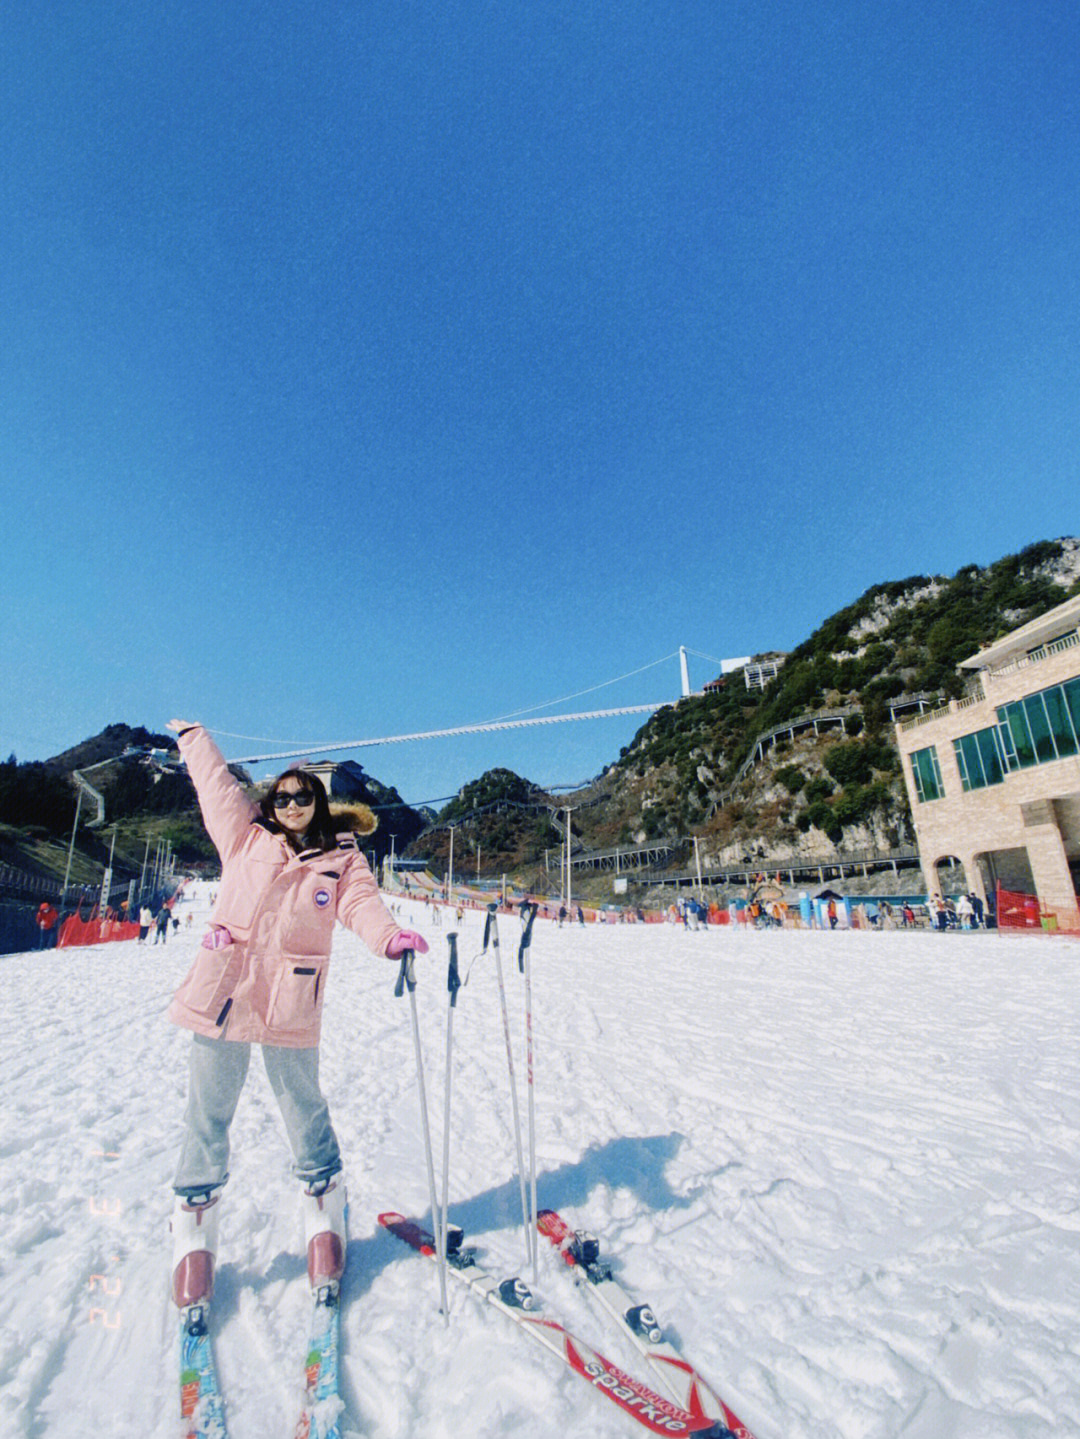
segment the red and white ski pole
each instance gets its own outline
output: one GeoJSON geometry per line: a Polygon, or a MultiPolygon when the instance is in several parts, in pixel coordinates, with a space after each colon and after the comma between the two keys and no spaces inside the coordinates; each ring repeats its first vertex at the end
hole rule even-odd
{"type": "Polygon", "coordinates": [[[498,988],[507,1055],[519,1181],[526,1245],[526,1258],[535,1270],[536,1264],[537,1239],[534,1226],[531,1222],[529,1202],[527,1197],[520,1117],[512,1048],[512,1043],[500,951],[496,910],[496,905],[488,905],[483,946],[486,950],[490,938],[495,956],[498,988]]]}
{"type": "Polygon", "coordinates": [[[446,1273],[446,1254],[442,1227],[439,1222],[440,1211],[436,1191],[432,1149],[416,997],[415,954],[411,949],[402,952],[400,969],[394,992],[398,998],[407,990],[409,995],[417,1069],[419,1101],[421,1113],[432,1220],[435,1231],[436,1249],[440,1289],[441,1311],[448,1321],[448,1307],[446,1273]]]}
{"type": "Polygon", "coordinates": [[[450,952],[447,983],[449,998],[447,1025],[443,1151],[442,1193],[443,1201],[441,1220],[436,1215],[436,1222],[441,1224],[441,1249],[444,1256],[448,1253],[449,1169],[452,1076],[452,1046],[454,1014],[461,982],[458,965],[456,932],[451,932],[447,937],[450,952]]]}
{"type": "Polygon", "coordinates": [[[532,1238],[533,1281],[538,1284],[537,1199],[535,1094],[532,997],[530,955],[531,934],[538,907],[534,903],[528,909],[518,953],[519,970],[525,977],[525,1020],[527,1072],[529,1175],[529,1211],[526,1223],[532,1238]]]}

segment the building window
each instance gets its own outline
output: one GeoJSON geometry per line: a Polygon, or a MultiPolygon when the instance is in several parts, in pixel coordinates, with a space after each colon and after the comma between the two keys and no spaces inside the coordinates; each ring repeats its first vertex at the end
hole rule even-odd
{"type": "Polygon", "coordinates": [[[1005,762],[999,747],[1000,743],[997,728],[991,727],[954,740],[954,750],[964,792],[1002,783],[1005,776],[1005,762]]]}
{"type": "Polygon", "coordinates": [[[1043,763],[1056,759],[1057,755],[1041,692],[1026,697],[1023,701],[1025,713],[1034,743],[1037,763],[1043,763]]]}
{"type": "Polygon", "coordinates": [[[919,802],[925,802],[937,799],[945,795],[935,746],[931,746],[911,753],[910,758],[916,795],[919,802]]]}
{"type": "Polygon", "coordinates": [[[997,709],[997,713],[1000,723],[1001,739],[1009,770],[1015,770],[1030,767],[1036,763],[1035,748],[1028,726],[1023,704],[1017,700],[997,709]]]}
{"type": "Polygon", "coordinates": [[[1060,688],[1070,716],[1075,737],[1080,740],[1080,677],[1065,682],[1060,688]]]}
{"type": "Polygon", "coordinates": [[[997,708],[999,738],[1007,772],[1075,755],[1080,751],[1080,677],[997,708]]]}
{"type": "MultiPolygon", "coordinates": [[[[1078,750],[1078,738],[1070,715],[1064,686],[1059,686],[1042,693],[1058,757],[1068,757],[1076,754],[1078,750]]],[[[1080,681],[1074,681],[1078,691],[1077,697],[1080,701],[1080,681]]]]}

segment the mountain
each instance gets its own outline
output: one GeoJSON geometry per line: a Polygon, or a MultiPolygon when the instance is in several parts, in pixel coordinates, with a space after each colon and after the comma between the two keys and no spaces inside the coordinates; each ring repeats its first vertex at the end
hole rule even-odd
{"type": "Polygon", "coordinates": [[[474,865],[488,875],[521,871],[542,862],[545,849],[558,849],[562,837],[550,818],[556,801],[542,789],[505,768],[496,768],[467,784],[453,800],[430,822],[427,829],[405,851],[409,858],[424,859],[436,873],[443,874],[449,870],[451,837],[453,831],[455,872],[468,874],[474,865]]]}
{"type": "MultiPolygon", "coordinates": [[[[789,655],[764,689],[749,689],[741,671],[717,679],[704,691],[661,709],[646,722],[616,760],[587,788],[557,803],[536,790],[532,802],[571,808],[575,851],[668,843],[671,868],[685,871],[698,856],[706,867],[757,865],[770,870],[789,862],[895,849],[915,842],[893,731],[894,718],[961,694],[967,678],[957,664],[997,637],[1080,592],[1080,539],[1066,538],[1036,544],[985,567],[967,565],[952,576],[917,576],[876,585],[825,621],[789,655]]],[[[468,844],[483,855],[506,855],[505,815],[487,810],[467,785],[455,803],[458,824],[468,819],[468,844]]],[[[415,852],[441,856],[446,845],[433,850],[423,835],[415,852]]],[[[610,895],[610,876],[591,886],[610,895]]]]}
{"type": "MultiPolygon", "coordinates": [[[[62,876],[67,870],[67,847],[78,811],[75,857],[86,862],[82,868],[97,877],[111,852],[115,874],[125,877],[141,873],[147,854],[166,840],[181,867],[212,873],[217,867],[217,854],[203,826],[191,780],[178,763],[175,737],[118,722],[45,761],[20,765],[14,755],[0,765],[0,861],[34,876],[62,876]],[[74,775],[77,770],[84,782],[82,804],[74,775]]],[[[397,792],[352,765],[348,798],[368,804],[379,819],[379,828],[363,842],[379,861],[390,851],[393,833],[400,847],[424,828],[427,820],[404,803],[397,792]]],[[[242,767],[229,766],[232,773],[254,796],[260,789],[242,767]]],[[[75,871],[84,878],[77,861],[75,871]]]]}
{"type": "Polygon", "coordinates": [[[151,732],[141,726],[133,727],[120,722],[108,726],[98,734],[43,762],[47,768],[68,773],[76,769],[80,770],[121,756],[125,750],[141,750],[158,749],[167,751],[175,748],[175,738],[169,734],[151,732]]]}

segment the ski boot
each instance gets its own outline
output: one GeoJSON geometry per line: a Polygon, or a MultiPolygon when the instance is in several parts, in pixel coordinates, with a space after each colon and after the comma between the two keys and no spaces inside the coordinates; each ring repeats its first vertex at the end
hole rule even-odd
{"type": "Polygon", "coordinates": [[[210,1186],[204,1191],[176,1197],[171,1223],[173,1244],[172,1299],[179,1309],[185,1310],[197,1305],[207,1305],[212,1295],[218,1231],[220,1186],[210,1186]]]}
{"type": "Polygon", "coordinates": [[[347,1202],[344,1174],[340,1171],[332,1176],[306,1182],[302,1197],[308,1274],[312,1289],[339,1284],[345,1266],[347,1202]]]}

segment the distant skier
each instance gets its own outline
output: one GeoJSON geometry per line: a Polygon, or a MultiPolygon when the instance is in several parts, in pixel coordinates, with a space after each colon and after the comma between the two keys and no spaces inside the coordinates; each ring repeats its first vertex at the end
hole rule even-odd
{"type": "Polygon", "coordinates": [[[40,904],[36,913],[36,923],[39,929],[39,940],[38,949],[44,949],[50,947],[52,943],[53,933],[59,918],[59,914],[55,907],[47,899],[40,904]]]}
{"type": "Polygon", "coordinates": [[[167,904],[163,904],[155,919],[155,936],[153,941],[155,945],[160,941],[163,945],[167,942],[168,928],[171,917],[171,912],[167,904]]]}
{"type": "Polygon", "coordinates": [[[228,1176],[229,1130],[247,1072],[252,1042],[261,1045],[265,1067],[284,1120],[303,1193],[308,1272],[313,1286],[339,1281],[345,1262],[345,1195],[340,1150],[318,1079],[318,1043],[335,920],[357,933],[374,953],[393,959],[406,950],[428,951],[422,935],[399,927],[385,906],[354,832],[339,831],[322,785],[303,771],[291,768],[274,781],[258,806],[247,796],[204,727],[175,719],[169,723],[196,789],[205,824],[222,860],[222,880],[210,930],[172,1004],[169,1018],[192,1031],[186,1128],[174,1185],[172,1298],[180,1308],[208,1300],[212,1291],[221,1190],[228,1176]]]}

